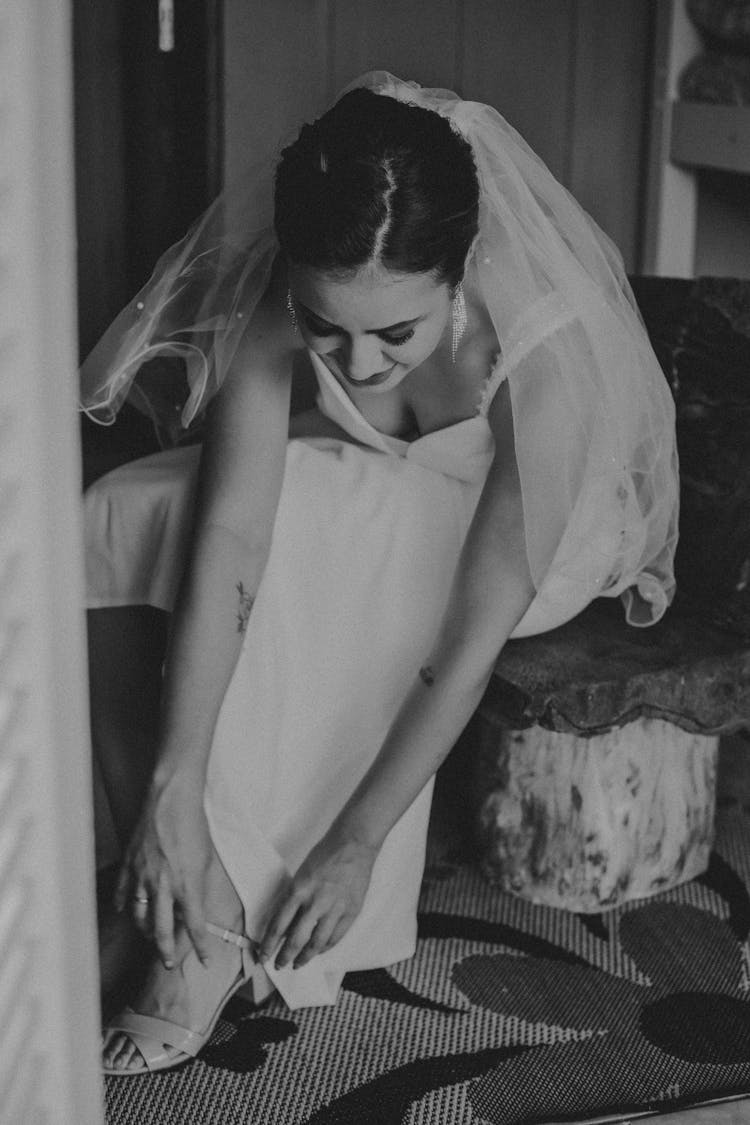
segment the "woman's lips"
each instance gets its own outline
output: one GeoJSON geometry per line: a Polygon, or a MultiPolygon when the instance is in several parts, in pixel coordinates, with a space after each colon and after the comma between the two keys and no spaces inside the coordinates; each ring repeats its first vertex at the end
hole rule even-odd
{"type": "Polygon", "coordinates": [[[378,385],[386,381],[393,371],[395,364],[394,364],[386,370],[375,374],[363,380],[355,379],[347,375],[345,371],[341,370],[342,377],[351,385],[357,387],[365,387],[378,385]]]}

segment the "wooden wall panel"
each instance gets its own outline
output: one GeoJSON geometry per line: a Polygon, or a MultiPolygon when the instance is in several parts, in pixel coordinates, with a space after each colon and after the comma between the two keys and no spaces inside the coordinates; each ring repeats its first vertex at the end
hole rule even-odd
{"type": "Polygon", "coordinates": [[[461,71],[459,82],[463,96],[493,105],[522,135],[558,178],[566,179],[569,144],[570,102],[574,11],[573,0],[467,0],[463,0],[464,16],[461,71]]]}
{"type": "Polygon", "coordinates": [[[457,25],[461,5],[459,0],[393,0],[389,3],[374,3],[370,0],[336,0],[332,22],[331,61],[332,95],[360,74],[372,69],[385,69],[406,80],[414,80],[423,85],[453,87],[455,80],[457,25]]]}
{"type": "Polygon", "coordinates": [[[225,0],[225,179],[234,183],[255,154],[276,152],[279,137],[289,141],[302,121],[317,117],[340,88],[366,69],[381,68],[428,85],[448,86],[466,97],[492,104],[516,127],[558,178],[569,186],[624,251],[628,268],[635,267],[639,211],[646,73],[649,62],[650,0],[391,0],[386,4],[363,0],[225,0]]]}
{"type": "Polygon", "coordinates": [[[122,97],[124,136],[125,231],[129,290],[134,294],[147,280],[158,257],[179,238],[210,202],[209,186],[208,127],[209,98],[207,44],[212,27],[210,17],[211,0],[199,0],[176,6],[173,51],[159,50],[158,9],[152,0],[118,0],[121,46],[122,97]]]}
{"type": "Polygon", "coordinates": [[[243,170],[257,160],[274,154],[293,139],[301,123],[319,114],[325,108],[328,97],[329,22],[330,8],[328,0],[307,0],[303,3],[289,0],[226,0],[224,12],[224,50],[225,84],[224,175],[226,185],[241,182],[243,170]]]}
{"type": "Polygon", "coordinates": [[[73,5],[74,93],[78,272],[79,342],[81,357],[85,356],[130,295],[125,240],[125,169],[119,0],[100,0],[95,4],[77,4],[73,5]]]}
{"type": "Polygon", "coordinates": [[[123,305],[144,284],[161,252],[180,236],[207,204],[216,187],[215,173],[217,77],[214,53],[219,0],[194,0],[188,5],[177,5],[174,50],[167,53],[158,50],[158,11],[152,0],[99,0],[72,4],[73,22],[76,194],[78,256],[79,335],[81,353],[84,357],[123,305]]]}
{"type": "Polygon", "coordinates": [[[643,201],[641,169],[644,155],[645,133],[645,113],[648,89],[648,72],[651,50],[653,9],[648,0],[577,0],[575,54],[573,70],[573,109],[568,186],[579,201],[595,218],[619,246],[630,269],[636,268],[638,260],[639,230],[643,201]]]}
{"type": "Polygon", "coordinates": [[[671,102],[676,96],[680,74],[689,61],[701,50],[701,38],[687,13],[685,0],[661,0],[655,7],[652,48],[650,104],[647,115],[649,136],[648,151],[644,159],[646,184],[643,222],[642,253],[642,268],[645,273],[666,276],[689,278],[693,276],[695,263],[695,243],[698,196],[696,179],[690,170],[673,164],[670,157],[671,135],[671,102]]]}

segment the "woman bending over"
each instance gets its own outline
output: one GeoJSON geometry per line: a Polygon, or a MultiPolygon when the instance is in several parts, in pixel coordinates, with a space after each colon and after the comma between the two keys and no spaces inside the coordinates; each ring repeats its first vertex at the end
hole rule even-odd
{"type": "MultiPolygon", "coordinates": [[[[556,627],[599,595],[622,595],[630,621],[643,625],[660,617],[672,593],[677,498],[673,406],[612,245],[493,109],[379,74],[365,76],[282,153],[272,186],[261,179],[246,186],[247,211],[223,198],[162,261],[146,288],[115,323],[83,368],[83,403],[96,418],[110,419],[128,393],[141,403],[150,390],[133,381],[143,361],[161,352],[184,357],[190,393],[180,415],[184,426],[205,409],[206,437],[128,465],[100,480],[86,495],[93,731],[103,776],[125,850],[117,898],[157,947],[148,979],[105,1033],[104,1068],[117,1075],[173,1066],[202,1049],[227,998],[250,979],[257,1000],[277,988],[290,1007],[334,1002],[344,972],[389,964],[412,955],[433,776],[480,700],[505,640],[556,627]],[[290,419],[291,374],[301,354],[318,380],[317,406],[290,419]],[[149,648],[154,628],[167,635],[167,652],[149,648]]],[[[151,392],[149,410],[159,413],[164,396],[151,392]]]]}

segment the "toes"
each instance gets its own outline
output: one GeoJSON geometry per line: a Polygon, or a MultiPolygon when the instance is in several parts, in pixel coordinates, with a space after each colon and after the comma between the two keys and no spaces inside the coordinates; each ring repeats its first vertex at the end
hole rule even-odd
{"type": "MultiPolygon", "coordinates": [[[[147,1069],[146,1061],[134,1042],[124,1033],[117,1031],[106,1031],[102,1053],[103,1065],[111,1070],[128,1071],[138,1071],[147,1069]]],[[[182,1061],[187,1057],[179,1049],[163,1044],[165,1056],[175,1063],[182,1061]]]]}
{"type": "Polygon", "coordinates": [[[139,1070],[144,1068],[145,1064],[143,1057],[134,1044],[128,1037],[119,1032],[108,1032],[106,1038],[103,1053],[103,1062],[108,1068],[125,1071],[130,1070],[139,1070]]]}
{"type": "Polygon", "coordinates": [[[122,1044],[122,1037],[119,1033],[108,1030],[105,1030],[103,1039],[102,1056],[103,1061],[106,1066],[110,1067],[114,1065],[114,1061],[120,1051],[122,1044]]]}
{"type": "Polygon", "coordinates": [[[124,1069],[129,1070],[138,1070],[143,1069],[145,1062],[143,1057],[135,1046],[130,1040],[126,1040],[126,1046],[119,1057],[117,1064],[124,1069]]]}

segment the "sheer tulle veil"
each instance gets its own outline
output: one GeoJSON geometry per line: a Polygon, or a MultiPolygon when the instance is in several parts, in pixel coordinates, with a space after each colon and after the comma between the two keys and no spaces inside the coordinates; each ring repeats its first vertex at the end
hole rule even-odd
{"type": "MultiPolygon", "coordinates": [[[[617,249],[499,113],[489,106],[460,99],[450,91],[422,88],[383,72],[371,72],[352,83],[444,115],[472,146],[480,183],[480,228],[467,265],[479,287],[502,347],[495,378],[509,381],[530,568],[537,589],[550,588],[550,578],[591,588],[590,594],[622,595],[629,621],[645,625],[661,617],[674,592],[673,561],[677,538],[678,476],[673,400],[643,326],[617,249]]],[[[272,164],[256,168],[240,194],[220,196],[185,236],[161,257],[149,282],[116,319],[84,363],[81,373],[81,407],[98,422],[111,423],[126,397],[152,415],[166,442],[178,442],[191,428],[221,384],[255,305],[267,286],[277,246],[272,223],[272,164]],[[181,356],[185,373],[175,385],[164,365],[146,363],[158,356],[181,356]]]]}

